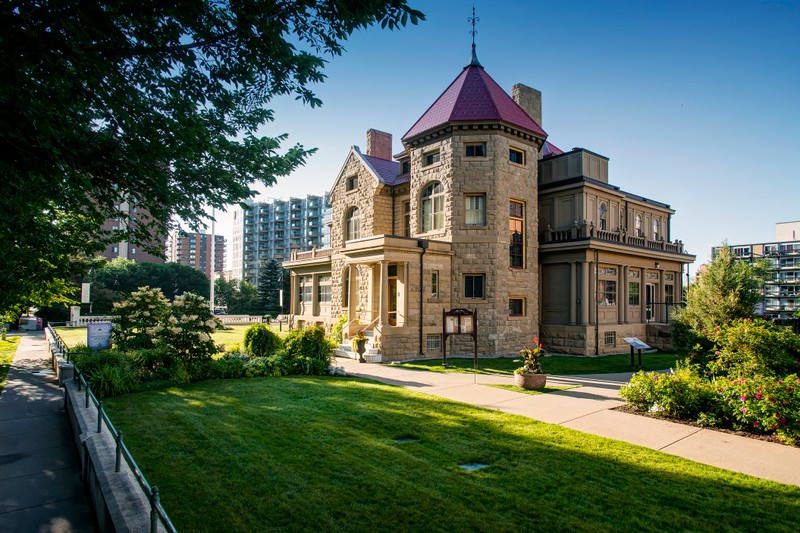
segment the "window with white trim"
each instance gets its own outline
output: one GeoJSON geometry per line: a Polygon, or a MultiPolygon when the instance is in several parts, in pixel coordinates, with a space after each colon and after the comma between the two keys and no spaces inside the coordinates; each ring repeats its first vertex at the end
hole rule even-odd
{"type": "Polygon", "coordinates": [[[465,197],[465,223],[468,225],[480,225],[482,226],[486,224],[486,196],[483,192],[479,194],[467,194],[465,197]]]}
{"type": "Polygon", "coordinates": [[[353,207],[348,210],[348,213],[346,219],[346,240],[348,241],[358,239],[360,238],[360,213],[358,207],[353,207]]]}
{"type": "Polygon", "coordinates": [[[445,201],[444,188],[440,182],[436,181],[427,185],[423,190],[421,197],[421,204],[422,232],[426,232],[444,228],[444,203],[445,201]]]}

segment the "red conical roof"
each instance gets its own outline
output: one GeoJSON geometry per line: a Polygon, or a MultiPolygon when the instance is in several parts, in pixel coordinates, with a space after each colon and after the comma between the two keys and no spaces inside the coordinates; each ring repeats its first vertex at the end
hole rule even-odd
{"type": "Polygon", "coordinates": [[[403,141],[437,128],[450,122],[501,121],[539,136],[546,138],[547,134],[543,130],[485,71],[481,66],[472,64],[463,69],[461,73],[450,85],[403,137],[403,141]]]}

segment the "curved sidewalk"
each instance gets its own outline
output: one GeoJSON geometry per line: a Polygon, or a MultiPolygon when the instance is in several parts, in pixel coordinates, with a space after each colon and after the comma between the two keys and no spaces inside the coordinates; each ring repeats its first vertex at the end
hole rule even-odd
{"type": "Polygon", "coordinates": [[[612,410],[626,403],[618,397],[619,388],[630,380],[632,373],[569,376],[548,376],[548,385],[581,385],[577,388],[538,395],[531,395],[485,386],[494,383],[513,384],[513,376],[501,376],[432,372],[404,369],[396,365],[374,364],[360,364],[353,360],[339,358],[336,365],[343,366],[348,375],[367,378],[445,398],[559,425],[577,430],[642,446],[710,465],[782,483],[800,486],[800,449],[774,443],[612,410]]]}
{"type": "Polygon", "coordinates": [[[80,463],[64,408],[64,394],[58,385],[50,364],[50,353],[42,331],[23,333],[10,369],[5,387],[0,395],[0,531],[27,532],[94,532],[90,509],[80,478],[80,463]]]}

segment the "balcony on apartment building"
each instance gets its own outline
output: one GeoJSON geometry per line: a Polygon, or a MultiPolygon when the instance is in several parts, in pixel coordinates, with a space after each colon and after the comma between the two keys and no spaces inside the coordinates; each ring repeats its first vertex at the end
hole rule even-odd
{"type": "Polygon", "coordinates": [[[614,231],[597,229],[592,223],[584,221],[584,224],[573,224],[572,228],[561,230],[553,230],[549,225],[540,233],[540,244],[544,244],[595,240],[651,250],[680,254],[685,254],[683,242],[679,241],[671,242],[660,239],[651,239],[643,235],[630,235],[622,230],[614,231]]]}

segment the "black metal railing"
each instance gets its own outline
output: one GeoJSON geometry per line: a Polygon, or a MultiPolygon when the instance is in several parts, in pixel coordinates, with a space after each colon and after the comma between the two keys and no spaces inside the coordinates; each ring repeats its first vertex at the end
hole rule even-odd
{"type": "Polygon", "coordinates": [[[651,303],[645,305],[646,319],[647,323],[660,323],[667,324],[671,323],[675,316],[677,311],[685,306],[685,303],[682,302],[678,303],[651,303]]]}
{"type": "MultiPolygon", "coordinates": [[[[157,532],[159,523],[170,533],[178,533],[160,501],[158,486],[151,486],[123,441],[123,432],[116,429],[103,407],[103,402],[97,399],[80,370],[76,367],[74,371],[74,380],[77,385],[78,392],[84,392],[85,402],[84,408],[88,409],[93,404],[97,410],[97,423],[96,432],[101,433],[105,424],[116,444],[115,472],[120,472],[122,459],[124,459],[148,500],[150,504],[150,529],[151,533],[157,532]]],[[[74,362],[67,345],[59,335],[48,324],[47,331],[50,337],[51,355],[57,353],[65,358],[67,362],[74,362]]]]}

